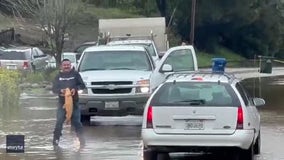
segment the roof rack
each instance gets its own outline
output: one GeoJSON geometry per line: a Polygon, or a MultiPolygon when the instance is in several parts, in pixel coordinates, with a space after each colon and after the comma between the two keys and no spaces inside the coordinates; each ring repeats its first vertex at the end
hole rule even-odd
{"type": "Polygon", "coordinates": [[[125,40],[153,40],[153,37],[151,36],[146,36],[140,35],[142,36],[118,36],[110,37],[109,40],[110,41],[125,40]]]}
{"type": "Polygon", "coordinates": [[[107,42],[118,40],[154,40],[154,37],[158,36],[152,32],[154,31],[150,30],[150,34],[148,35],[131,35],[131,33],[126,33],[125,36],[111,36],[111,32],[109,32],[106,34],[107,42]]]}
{"type": "Polygon", "coordinates": [[[178,72],[175,72],[170,74],[166,76],[166,80],[167,79],[173,76],[185,76],[192,75],[192,77],[196,76],[197,74],[201,75],[200,74],[202,75],[203,73],[203,76],[208,75],[209,75],[209,74],[213,76],[213,75],[217,75],[221,76],[219,78],[222,76],[225,76],[229,81],[229,83],[232,83],[233,80],[236,79],[235,75],[233,74],[231,74],[223,72],[219,72],[205,71],[182,71],[178,72]]]}

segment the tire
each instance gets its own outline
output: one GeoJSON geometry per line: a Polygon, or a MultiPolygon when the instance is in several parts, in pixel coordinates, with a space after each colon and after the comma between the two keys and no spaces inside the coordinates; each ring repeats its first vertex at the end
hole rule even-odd
{"type": "Polygon", "coordinates": [[[90,121],[91,117],[87,115],[81,115],[81,123],[84,125],[89,125],[90,123],[90,121]]]}
{"type": "Polygon", "coordinates": [[[148,149],[147,150],[143,149],[143,160],[157,160],[158,156],[157,152],[152,150],[148,149]]]}
{"type": "Polygon", "coordinates": [[[240,150],[237,149],[232,150],[231,152],[228,152],[230,153],[225,156],[226,158],[223,159],[234,160],[243,160],[240,158],[240,154],[242,153],[238,152],[240,150]]]}
{"type": "Polygon", "coordinates": [[[254,160],[254,149],[252,144],[251,147],[248,149],[246,150],[242,150],[241,148],[240,155],[240,160],[254,160]]]}
{"type": "Polygon", "coordinates": [[[256,144],[255,142],[253,149],[254,149],[254,154],[256,154],[256,155],[260,154],[261,148],[261,138],[260,131],[256,140],[256,144]]]}
{"type": "Polygon", "coordinates": [[[36,72],[36,69],[34,65],[32,64],[31,72],[34,73],[36,72]]]}
{"type": "Polygon", "coordinates": [[[157,157],[157,160],[170,160],[170,158],[169,153],[159,153],[157,157]]]}

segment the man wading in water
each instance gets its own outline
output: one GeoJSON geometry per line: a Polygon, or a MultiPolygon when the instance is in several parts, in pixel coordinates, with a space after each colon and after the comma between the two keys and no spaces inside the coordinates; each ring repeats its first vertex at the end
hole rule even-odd
{"type": "Polygon", "coordinates": [[[55,78],[53,84],[52,91],[59,96],[58,104],[57,109],[56,123],[54,131],[53,142],[53,146],[58,146],[60,137],[62,134],[62,128],[66,118],[66,111],[63,107],[65,103],[65,96],[64,98],[65,90],[66,88],[70,88],[72,94],[73,102],[73,111],[71,119],[71,123],[73,127],[74,127],[81,146],[85,146],[85,140],[83,136],[83,126],[80,119],[81,115],[80,110],[78,104],[79,97],[78,94],[78,90],[80,90],[85,89],[85,85],[79,73],[73,69],[71,67],[71,61],[68,59],[63,59],[61,63],[61,70],[55,78]]]}

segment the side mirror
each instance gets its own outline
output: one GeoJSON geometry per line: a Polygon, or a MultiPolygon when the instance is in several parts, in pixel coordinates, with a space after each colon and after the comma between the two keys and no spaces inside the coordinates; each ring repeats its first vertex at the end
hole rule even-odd
{"type": "Polygon", "coordinates": [[[173,72],[173,69],[171,65],[169,64],[164,64],[162,67],[161,72],[164,72],[162,73],[167,72],[173,72]]]}
{"type": "Polygon", "coordinates": [[[265,100],[261,98],[253,98],[253,101],[254,105],[258,107],[258,106],[262,106],[265,105],[265,100]]]}

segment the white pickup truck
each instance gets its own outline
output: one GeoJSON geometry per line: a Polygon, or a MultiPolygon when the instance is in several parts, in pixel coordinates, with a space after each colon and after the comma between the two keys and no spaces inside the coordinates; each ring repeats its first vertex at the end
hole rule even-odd
{"type": "Polygon", "coordinates": [[[108,116],[123,116],[133,114],[142,114],[146,103],[153,90],[165,80],[167,75],[174,72],[185,71],[197,71],[197,62],[195,53],[192,46],[180,46],[174,47],[168,50],[156,66],[151,56],[143,46],[120,45],[118,46],[96,46],[87,48],[83,53],[81,57],[77,68],[82,77],[82,78],[88,88],[79,94],[79,105],[81,109],[81,120],[86,122],[90,121],[90,117],[95,115],[108,116]]]}
{"type": "Polygon", "coordinates": [[[87,87],[79,96],[79,105],[81,109],[81,117],[82,121],[90,121],[90,116],[98,115],[107,116],[121,116],[131,114],[143,114],[144,105],[150,95],[150,77],[156,67],[151,57],[144,47],[130,46],[94,46],[86,49],[81,56],[77,69],[81,75],[87,87]]]}

